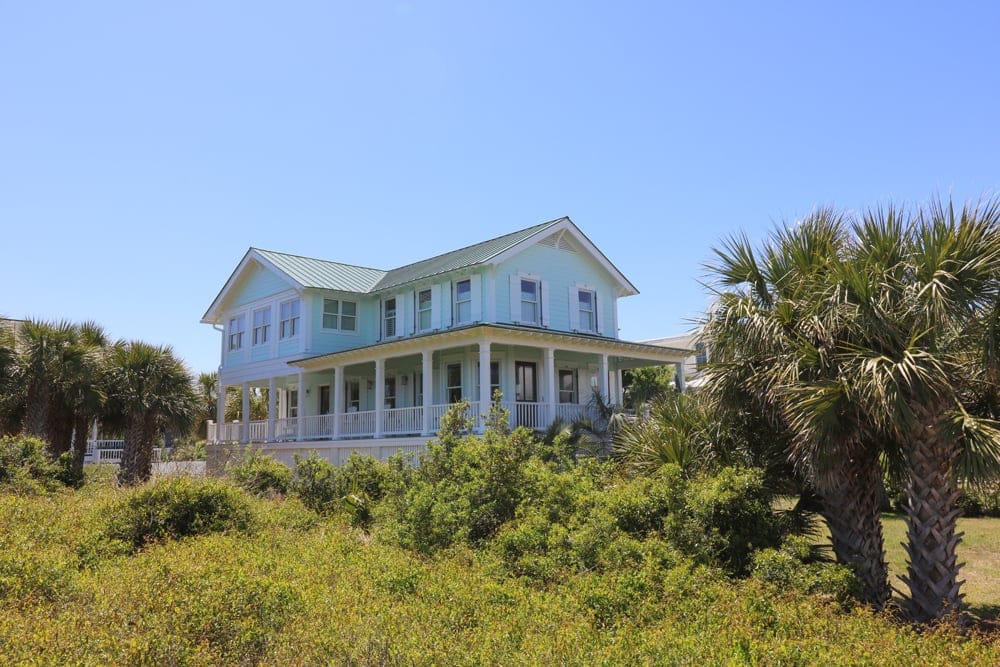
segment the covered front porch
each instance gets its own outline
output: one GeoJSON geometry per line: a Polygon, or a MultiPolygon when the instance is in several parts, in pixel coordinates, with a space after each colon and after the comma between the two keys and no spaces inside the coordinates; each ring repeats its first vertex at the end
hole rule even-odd
{"type": "MultiPolygon", "coordinates": [[[[605,404],[621,404],[623,388],[620,375],[624,369],[651,365],[682,364],[687,352],[593,336],[558,333],[540,329],[499,325],[475,325],[465,328],[407,338],[294,361],[281,367],[256,369],[265,377],[251,375],[255,369],[241,369],[236,373],[220,372],[219,415],[225,415],[226,387],[237,383],[243,389],[240,421],[209,423],[208,438],[210,443],[291,443],[375,439],[428,438],[438,431],[441,418],[454,402],[469,400],[474,431],[482,432],[494,392],[502,393],[501,405],[510,413],[510,424],[542,431],[558,420],[566,423],[593,417],[596,396],[605,404]],[[266,396],[267,418],[250,419],[250,395],[253,390],[266,396]]],[[[362,443],[347,443],[355,448],[362,443]]]]}

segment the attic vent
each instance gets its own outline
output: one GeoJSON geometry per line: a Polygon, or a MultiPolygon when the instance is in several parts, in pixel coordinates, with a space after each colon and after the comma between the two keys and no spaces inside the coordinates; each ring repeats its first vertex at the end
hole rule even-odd
{"type": "Polygon", "coordinates": [[[565,232],[556,233],[539,241],[539,244],[549,247],[573,253],[577,252],[575,245],[568,239],[565,232]]]}

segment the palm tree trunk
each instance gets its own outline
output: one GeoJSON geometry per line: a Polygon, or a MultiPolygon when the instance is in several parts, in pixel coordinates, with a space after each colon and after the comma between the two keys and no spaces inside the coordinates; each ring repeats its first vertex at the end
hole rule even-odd
{"type": "Polygon", "coordinates": [[[877,609],[882,609],[891,596],[881,520],[881,504],[883,489],[881,469],[871,453],[864,452],[841,463],[842,468],[831,482],[817,482],[817,491],[822,501],[822,513],[830,529],[834,553],[838,562],[850,566],[861,580],[863,600],[877,609]]]}
{"type": "Polygon", "coordinates": [[[961,565],[957,561],[956,548],[962,537],[956,530],[960,509],[958,505],[959,492],[952,473],[959,451],[958,445],[943,437],[934,411],[918,406],[914,410],[919,422],[907,449],[906,463],[908,472],[907,495],[908,542],[905,547],[909,558],[907,575],[901,578],[910,588],[909,612],[914,619],[921,622],[937,619],[961,609],[963,595],[959,591],[964,581],[957,580],[961,565]]]}
{"type": "Polygon", "coordinates": [[[32,382],[28,387],[23,430],[25,434],[47,441],[47,417],[50,391],[48,386],[38,382],[32,382]]]}
{"type": "Polygon", "coordinates": [[[120,485],[134,485],[145,480],[140,476],[141,462],[141,452],[146,431],[145,424],[145,414],[131,416],[126,431],[118,478],[120,485]]]}
{"type": "Polygon", "coordinates": [[[54,460],[59,458],[63,453],[70,451],[72,441],[73,415],[65,412],[57,406],[50,406],[48,410],[47,431],[49,447],[48,449],[50,457],[54,460]]]}
{"type": "Polygon", "coordinates": [[[83,480],[83,475],[84,461],[86,454],[87,442],[89,430],[88,428],[90,421],[85,415],[76,415],[74,422],[74,434],[72,452],[72,477],[78,484],[82,484],[83,480]]]}

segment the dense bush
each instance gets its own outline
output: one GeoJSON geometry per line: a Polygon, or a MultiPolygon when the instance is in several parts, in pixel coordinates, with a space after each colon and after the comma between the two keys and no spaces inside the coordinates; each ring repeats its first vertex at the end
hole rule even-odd
{"type": "Polygon", "coordinates": [[[122,541],[137,550],[152,542],[206,533],[235,530],[246,531],[252,527],[253,513],[246,497],[242,491],[224,482],[215,480],[200,480],[183,476],[159,480],[135,491],[109,508],[105,534],[109,538],[122,541]]]}
{"type": "Polygon", "coordinates": [[[50,462],[47,456],[45,443],[40,439],[28,436],[1,436],[0,441],[0,490],[6,490],[18,493],[42,493],[59,487],[61,474],[63,467],[50,462]]]}
{"type": "Polygon", "coordinates": [[[268,456],[251,449],[246,452],[239,462],[228,469],[228,475],[236,484],[248,492],[261,497],[271,497],[284,495],[288,492],[292,479],[292,471],[285,465],[268,456]]]}
{"type": "Polygon", "coordinates": [[[446,547],[456,542],[479,543],[493,535],[503,523],[513,518],[517,507],[526,492],[523,466],[536,443],[530,431],[520,428],[508,435],[489,430],[484,436],[449,437],[442,442],[430,444],[404,487],[398,489],[383,509],[380,515],[400,543],[424,553],[446,547]]]}
{"type": "Polygon", "coordinates": [[[306,506],[321,514],[342,510],[356,516],[357,521],[365,523],[370,503],[380,500],[391,489],[398,490],[408,475],[408,467],[401,457],[394,457],[388,462],[382,462],[372,457],[353,452],[342,466],[334,466],[315,453],[306,458],[296,457],[296,464],[289,489],[298,496],[306,506]]]}
{"type": "Polygon", "coordinates": [[[797,590],[805,593],[829,596],[843,603],[849,602],[860,593],[860,582],[849,567],[827,562],[813,560],[813,546],[806,538],[799,536],[789,536],[779,548],[763,549],[752,556],[751,575],[755,579],[783,590],[797,590]]]}
{"type": "Polygon", "coordinates": [[[965,487],[961,492],[958,504],[962,511],[962,515],[969,518],[986,517],[1000,517],[1000,486],[965,487]]]}

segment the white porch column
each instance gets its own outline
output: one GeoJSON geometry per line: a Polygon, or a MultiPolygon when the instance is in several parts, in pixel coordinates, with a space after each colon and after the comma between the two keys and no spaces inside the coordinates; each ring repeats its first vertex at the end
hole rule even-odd
{"type": "Polygon", "coordinates": [[[684,393],[686,389],[686,380],[684,374],[684,368],[685,364],[683,362],[675,364],[678,388],[680,393],[684,393]]]}
{"type": "Polygon", "coordinates": [[[343,370],[345,366],[336,366],[334,369],[335,376],[334,381],[334,410],[333,439],[339,439],[340,433],[342,415],[344,410],[344,391],[345,387],[343,370]]]}
{"type": "Polygon", "coordinates": [[[299,441],[303,440],[304,434],[303,422],[305,389],[304,376],[304,372],[300,369],[297,376],[296,409],[296,439],[299,441]]]}
{"type": "Polygon", "coordinates": [[[275,441],[275,408],[277,393],[276,380],[273,376],[268,379],[268,410],[267,417],[268,421],[267,426],[266,441],[271,442],[275,441]]]}
{"type": "Polygon", "coordinates": [[[479,344],[479,382],[480,386],[479,399],[479,425],[476,431],[481,432],[485,432],[485,419],[488,413],[491,400],[491,377],[490,368],[491,356],[490,349],[491,345],[489,341],[481,341],[479,344]]]}
{"type": "Polygon", "coordinates": [[[620,368],[615,371],[616,375],[616,404],[620,406],[624,405],[624,397],[623,378],[622,371],[620,368]]]}
{"type": "Polygon", "coordinates": [[[556,373],[553,348],[544,348],[544,362],[546,378],[546,385],[545,400],[547,417],[543,423],[546,427],[554,420],[555,408],[557,403],[556,384],[556,373]]]}
{"type": "Polygon", "coordinates": [[[600,357],[599,368],[599,390],[601,394],[602,400],[610,402],[610,399],[608,387],[609,376],[608,361],[608,355],[603,353],[600,357]]]}
{"type": "MultiPolygon", "coordinates": [[[[225,424],[226,400],[226,388],[220,379],[218,383],[217,394],[217,424],[221,425],[225,424]]],[[[221,437],[222,431],[217,431],[217,438],[221,437]]]]}
{"type": "Polygon", "coordinates": [[[249,425],[250,419],[250,400],[249,389],[250,387],[248,382],[242,383],[242,410],[241,414],[242,420],[241,433],[240,442],[245,444],[250,441],[249,425]]]}
{"type": "Polygon", "coordinates": [[[375,429],[374,438],[380,438],[383,436],[383,425],[385,394],[385,360],[380,358],[375,360],[375,429]]]}
{"type": "Polygon", "coordinates": [[[423,420],[422,425],[422,436],[430,436],[432,432],[432,426],[431,411],[433,403],[434,386],[432,374],[433,374],[433,367],[432,363],[433,355],[433,351],[424,350],[422,353],[422,399],[423,409],[422,416],[423,420]]]}

